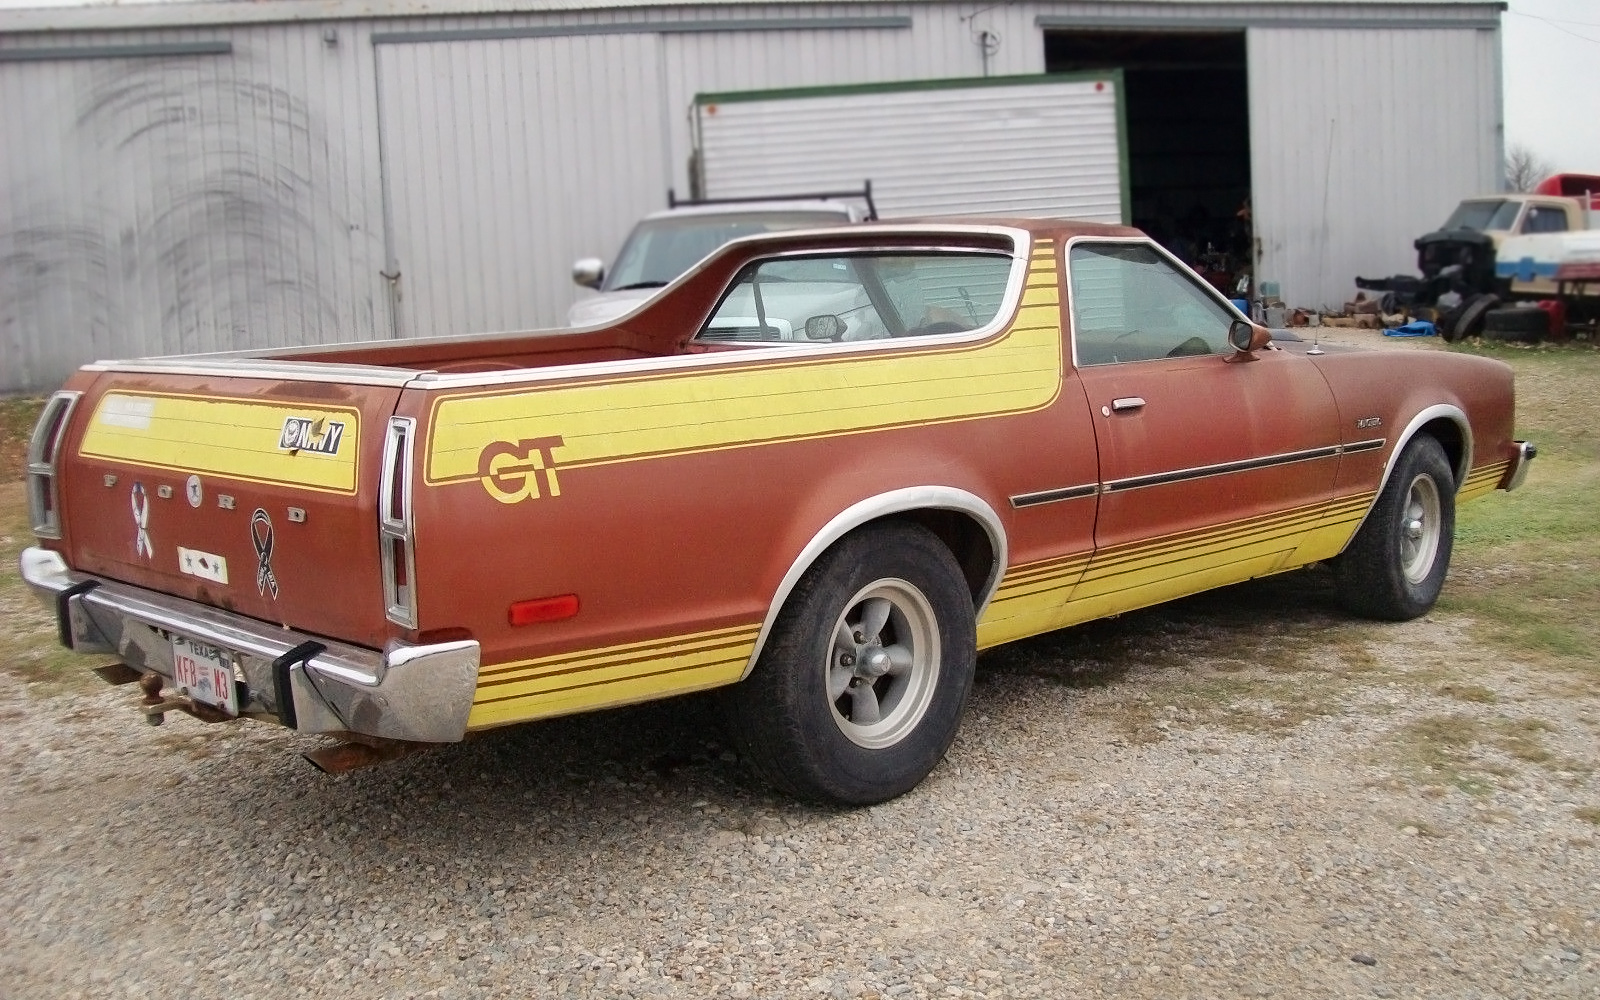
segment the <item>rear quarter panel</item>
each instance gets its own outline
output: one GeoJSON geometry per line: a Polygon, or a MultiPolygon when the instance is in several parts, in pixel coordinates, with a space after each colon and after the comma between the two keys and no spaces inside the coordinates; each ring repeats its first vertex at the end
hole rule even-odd
{"type": "MultiPolygon", "coordinates": [[[[1094,477],[1094,444],[1082,393],[1063,394],[1059,284],[1053,246],[1037,241],[1019,306],[999,332],[979,342],[917,344],[778,360],[721,355],[656,373],[588,377],[440,393],[406,393],[399,408],[427,426],[416,491],[419,611],[424,629],[465,628],[484,645],[479,694],[471,725],[479,728],[730,683],[743,673],[780,582],[804,548],[836,515],[862,500],[907,487],[934,485],[958,488],[983,498],[1013,532],[1009,496],[1094,477]],[[577,594],[580,610],[572,618],[516,628],[508,622],[511,601],[577,594]]],[[[1046,545],[1045,532],[1019,532],[1013,562],[1046,545]]]]}

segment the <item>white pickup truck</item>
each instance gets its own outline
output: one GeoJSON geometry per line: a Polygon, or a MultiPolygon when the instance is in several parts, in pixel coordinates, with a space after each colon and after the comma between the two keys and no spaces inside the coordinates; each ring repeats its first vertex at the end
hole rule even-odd
{"type": "Polygon", "coordinates": [[[828,192],[758,199],[724,199],[680,201],[669,191],[669,208],[648,215],[635,225],[609,269],[601,258],[583,258],[574,263],[571,276],[576,284],[596,290],[599,294],[580,299],[568,309],[567,326],[582,327],[607,322],[632,311],[721,245],[740,237],[783,230],[827,227],[877,218],[870,181],[859,191],[828,192]]]}
{"type": "Polygon", "coordinates": [[[1600,311],[1600,227],[1600,176],[1565,174],[1549,177],[1524,198],[1525,204],[1504,237],[1498,241],[1495,258],[1495,277],[1511,298],[1538,299],[1564,298],[1587,314],[1600,311]]]}
{"type": "Polygon", "coordinates": [[[1529,192],[1510,192],[1462,200],[1441,228],[1415,240],[1420,278],[1404,274],[1382,279],[1355,278],[1358,288],[1391,294],[1393,308],[1438,306],[1438,331],[1447,341],[1480,334],[1503,339],[1537,340],[1548,334],[1560,334],[1570,323],[1600,323],[1600,228],[1600,175],[1556,174],[1529,192]]]}

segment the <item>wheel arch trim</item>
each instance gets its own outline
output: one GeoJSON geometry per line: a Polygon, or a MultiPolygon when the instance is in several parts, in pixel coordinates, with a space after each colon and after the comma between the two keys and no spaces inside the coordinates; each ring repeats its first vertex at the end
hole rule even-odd
{"type": "Polygon", "coordinates": [[[858,501],[836,515],[820,528],[795,557],[774,593],[748,661],[739,679],[744,680],[754,669],[778,616],[800,578],[828,548],[851,531],[873,521],[893,515],[923,510],[945,510],[965,514],[980,525],[987,535],[993,556],[989,574],[975,601],[975,617],[981,617],[998,586],[1008,559],[1008,544],[1003,524],[992,506],[982,498],[966,490],[945,486],[918,486],[894,490],[858,501]]]}
{"type": "Polygon", "coordinates": [[[1423,427],[1440,419],[1446,419],[1455,425],[1461,436],[1461,456],[1454,471],[1454,487],[1458,492],[1473,464],[1474,445],[1470,423],[1462,409],[1454,404],[1440,403],[1426,407],[1413,416],[1399,436],[1387,459],[1371,503],[1346,542],[1346,548],[1351,544],[1375,509],[1405,448],[1421,432],[1423,427]]]}

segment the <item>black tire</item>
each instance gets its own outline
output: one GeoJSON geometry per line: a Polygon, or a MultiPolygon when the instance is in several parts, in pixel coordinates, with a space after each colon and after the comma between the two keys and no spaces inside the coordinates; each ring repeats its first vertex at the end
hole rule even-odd
{"type": "Polygon", "coordinates": [[[1458,341],[1478,334],[1482,331],[1485,315],[1501,303],[1499,297],[1491,293],[1481,293],[1467,298],[1462,304],[1461,310],[1456,320],[1449,340],[1458,341]]]}
{"type": "Polygon", "coordinates": [[[1436,330],[1441,338],[1447,342],[1453,342],[1457,339],[1456,330],[1462,311],[1462,306],[1458,305],[1439,311],[1435,322],[1436,330]]]}
{"type": "Polygon", "coordinates": [[[976,657],[974,600],[950,551],[927,529],[908,523],[888,523],[860,529],[839,540],[804,574],[783,607],[751,676],[724,691],[723,708],[730,737],[755,770],[779,789],[806,800],[856,806],[883,802],[911,790],[940,762],[957,733],[971,687],[976,657]]]}
{"type": "Polygon", "coordinates": [[[1352,614],[1380,620],[1403,621],[1420,617],[1434,606],[1445,579],[1453,546],[1456,482],[1442,446],[1432,436],[1420,435],[1406,445],[1372,510],[1347,549],[1334,563],[1337,590],[1341,601],[1352,614]]]}
{"type": "Polygon", "coordinates": [[[1483,335],[1485,339],[1515,342],[1536,342],[1543,339],[1549,332],[1550,314],[1543,309],[1526,306],[1501,308],[1491,311],[1485,318],[1483,335]]]}

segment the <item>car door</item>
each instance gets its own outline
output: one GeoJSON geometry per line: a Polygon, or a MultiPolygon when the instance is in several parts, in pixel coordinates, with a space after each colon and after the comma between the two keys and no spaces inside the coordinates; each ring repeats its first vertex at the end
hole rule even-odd
{"type": "Polygon", "coordinates": [[[1272,348],[1242,355],[1230,348],[1226,333],[1237,314],[1183,266],[1149,241],[1079,239],[1067,250],[1075,364],[1091,409],[1100,461],[1100,493],[1095,530],[1095,556],[1071,598],[1078,618],[1100,617],[1289,567],[1302,538],[1324,517],[1333,496],[1339,456],[1338,419],[1331,391],[1313,363],[1300,355],[1272,348]]]}

